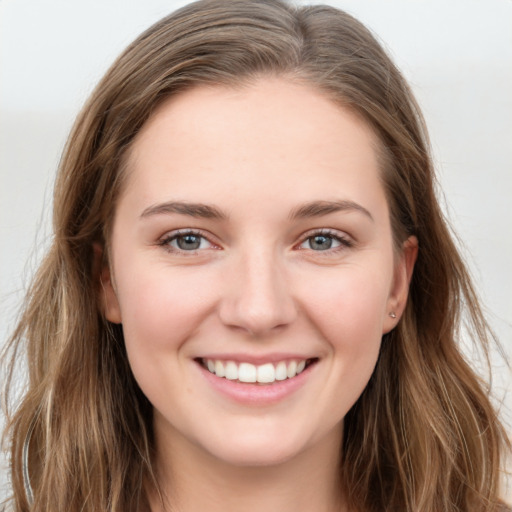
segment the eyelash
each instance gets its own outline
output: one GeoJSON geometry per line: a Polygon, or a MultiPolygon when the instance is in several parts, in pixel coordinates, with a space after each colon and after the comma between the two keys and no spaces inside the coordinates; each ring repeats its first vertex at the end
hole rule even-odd
{"type": "Polygon", "coordinates": [[[340,243],[338,247],[330,248],[323,250],[316,250],[310,249],[312,252],[319,253],[325,257],[350,248],[354,246],[354,241],[350,238],[336,231],[329,229],[321,229],[306,233],[297,246],[300,250],[304,250],[301,246],[306,242],[320,236],[328,238],[340,243]]]}
{"type": "Polygon", "coordinates": [[[170,244],[181,237],[194,236],[206,241],[214,247],[215,247],[215,244],[209,240],[209,238],[200,231],[187,229],[188,230],[180,230],[174,231],[164,236],[158,243],[158,245],[165,248],[168,252],[175,253],[185,256],[192,256],[197,254],[200,249],[192,250],[186,250],[178,248],[172,247],[170,244]]]}
{"type": "MultiPolygon", "coordinates": [[[[317,253],[321,253],[326,256],[353,247],[355,243],[350,238],[335,231],[328,229],[321,229],[306,233],[294,247],[300,250],[306,250],[300,247],[309,240],[322,236],[333,240],[339,243],[339,246],[322,250],[305,249],[317,253]]],[[[181,237],[194,236],[207,241],[211,246],[216,247],[202,231],[188,229],[186,230],[177,230],[166,235],[158,242],[158,246],[164,247],[167,251],[185,256],[191,256],[196,255],[202,249],[188,250],[172,247],[171,243],[181,237]]]]}

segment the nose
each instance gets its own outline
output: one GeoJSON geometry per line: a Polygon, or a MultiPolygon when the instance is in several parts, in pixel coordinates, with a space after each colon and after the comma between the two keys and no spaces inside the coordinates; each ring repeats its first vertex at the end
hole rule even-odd
{"type": "Polygon", "coordinates": [[[230,275],[226,275],[225,290],[219,309],[219,314],[222,322],[229,327],[241,329],[254,336],[260,336],[291,324],[298,314],[292,292],[282,265],[272,254],[261,252],[249,254],[241,255],[237,263],[230,270],[230,275]]]}

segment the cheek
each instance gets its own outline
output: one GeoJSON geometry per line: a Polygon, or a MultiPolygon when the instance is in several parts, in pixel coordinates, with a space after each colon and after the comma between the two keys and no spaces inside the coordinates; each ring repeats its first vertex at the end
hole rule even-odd
{"type": "Polygon", "coordinates": [[[309,289],[309,299],[306,306],[318,327],[322,332],[325,338],[333,344],[348,347],[355,351],[363,351],[366,343],[380,342],[383,322],[385,318],[390,285],[390,280],[385,273],[372,271],[367,267],[353,267],[333,270],[332,275],[326,275],[321,278],[317,275],[314,281],[315,285],[309,289]]]}
{"type": "Polygon", "coordinates": [[[187,363],[187,341],[193,337],[211,309],[213,299],[211,290],[215,287],[204,287],[204,276],[200,271],[193,273],[188,272],[186,276],[167,267],[152,265],[138,271],[133,270],[119,281],[119,296],[125,346],[132,371],[140,387],[153,404],[164,404],[171,400],[177,399],[172,390],[179,390],[181,398],[188,396],[187,382],[178,376],[182,375],[187,363]]]}
{"type": "Polygon", "coordinates": [[[310,314],[316,318],[316,323],[332,352],[331,366],[333,387],[332,392],[334,407],[338,412],[339,417],[343,417],[358,399],[365,388],[374,370],[380,351],[383,323],[386,316],[386,307],[389,289],[389,280],[383,278],[384,273],[370,271],[366,268],[353,268],[344,275],[324,286],[323,298],[318,297],[314,304],[314,310],[310,314]]]}
{"type": "Polygon", "coordinates": [[[209,286],[204,286],[206,275],[199,269],[195,272],[177,272],[176,269],[162,268],[154,264],[151,271],[146,268],[143,272],[131,272],[130,278],[120,279],[119,298],[123,327],[127,348],[141,346],[145,349],[149,346],[153,349],[165,348],[171,346],[179,346],[191,336],[203,317],[207,315],[214,300],[212,292],[215,288],[211,273],[208,277],[209,286]]]}

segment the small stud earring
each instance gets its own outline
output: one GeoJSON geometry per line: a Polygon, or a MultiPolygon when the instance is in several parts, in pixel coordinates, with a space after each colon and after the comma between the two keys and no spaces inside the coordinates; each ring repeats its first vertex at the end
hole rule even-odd
{"type": "Polygon", "coordinates": [[[389,315],[391,318],[395,319],[396,317],[396,313],[394,312],[390,312],[389,315]]]}

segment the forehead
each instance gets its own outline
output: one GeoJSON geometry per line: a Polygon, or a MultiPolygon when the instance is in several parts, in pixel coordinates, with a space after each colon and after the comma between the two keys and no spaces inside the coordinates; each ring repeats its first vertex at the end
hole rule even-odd
{"type": "Polygon", "coordinates": [[[208,200],[215,193],[242,190],[248,187],[256,192],[266,187],[266,197],[282,194],[282,188],[293,182],[302,184],[295,191],[297,201],[306,200],[315,191],[323,195],[334,188],[360,191],[366,186],[369,191],[380,184],[377,153],[378,139],[366,123],[355,113],[336,104],[314,87],[276,78],[262,78],[249,85],[235,88],[222,86],[197,86],[165,101],[155,112],[136,137],[128,156],[128,187],[153,197],[167,193],[179,194],[187,188],[195,192],[195,199],[208,200]]]}

